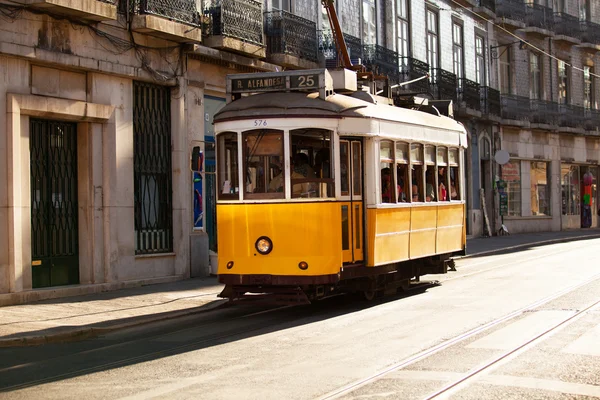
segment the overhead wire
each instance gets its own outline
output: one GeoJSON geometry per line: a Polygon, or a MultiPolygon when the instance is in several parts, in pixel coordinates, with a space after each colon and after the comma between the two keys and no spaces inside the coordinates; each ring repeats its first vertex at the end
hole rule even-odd
{"type": "MultiPolygon", "coordinates": [[[[484,16],[461,4],[456,0],[449,0],[453,3],[465,10],[471,13],[481,19],[489,23],[503,31],[514,38],[527,43],[527,45],[540,53],[558,61],[562,62],[566,65],[573,69],[578,71],[585,72],[582,68],[577,67],[568,62],[557,57],[534,45],[529,42],[525,41],[524,38],[518,36],[512,32],[511,32],[502,26],[489,19],[484,16]]],[[[600,79],[600,75],[593,73],[590,70],[589,75],[600,79]]]]}

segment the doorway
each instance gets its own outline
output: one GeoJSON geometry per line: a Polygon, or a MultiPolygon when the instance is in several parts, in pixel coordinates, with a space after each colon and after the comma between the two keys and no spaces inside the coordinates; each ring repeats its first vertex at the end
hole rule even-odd
{"type": "Polygon", "coordinates": [[[341,138],[339,149],[341,188],[342,245],[343,259],[343,263],[355,263],[364,260],[364,242],[363,189],[363,166],[362,141],[354,139],[349,139],[341,138]]]}
{"type": "Polygon", "coordinates": [[[32,266],[32,287],[37,288],[73,284],[79,283],[78,226],[77,153],[77,124],[73,123],[34,119],[30,119],[31,226],[32,266]]]}

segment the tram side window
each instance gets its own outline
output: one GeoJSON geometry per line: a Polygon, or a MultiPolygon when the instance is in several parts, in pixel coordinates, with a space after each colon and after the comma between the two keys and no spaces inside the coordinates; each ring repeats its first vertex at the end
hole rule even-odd
{"type": "Polygon", "coordinates": [[[459,158],[458,153],[458,149],[452,148],[449,151],[449,161],[448,163],[449,167],[450,187],[449,194],[450,200],[460,200],[460,186],[461,182],[459,174],[459,167],[458,162],[459,158]]]}
{"type": "Polygon", "coordinates": [[[239,185],[238,162],[238,146],[237,133],[223,133],[218,135],[218,158],[219,189],[218,197],[222,200],[239,198],[239,185]]]}
{"type": "Polygon", "coordinates": [[[290,154],[292,155],[291,166],[292,198],[326,198],[334,196],[334,184],[332,164],[332,152],[331,140],[332,132],[324,129],[298,129],[290,131],[290,142],[291,148],[290,154]]]}
{"type": "Polygon", "coordinates": [[[420,202],[424,201],[424,187],[425,189],[423,171],[423,148],[421,144],[410,144],[410,160],[411,164],[410,175],[410,179],[412,184],[411,189],[411,202],[420,202]]]}
{"type": "Polygon", "coordinates": [[[398,142],[396,144],[396,151],[395,155],[396,159],[396,171],[398,190],[398,196],[397,198],[398,202],[406,202],[410,200],[408,198],[409,194],[409,188],[408,186],[410,181],[408,177],[408,162],[409,158],[408,153],[408,143],[398,142]]]}
{"type": "Polygon", "coordinates": [[[435,165],[435,148],[432,146],[425,146],[425,162],[426,166],[425,177],[425,202],[437,201],[438,197],[435,190],[436,186],[435,165]]]}
{"type": "Polygon", "coordinates": [[[250,199],[275,199],[284,197],[284,189],[285,181],[284,177],[283,140],[283,132],[275,130],[251,130],[243,133],[244,147],[244,164],[243,169],[245,186],[244,197],[250,199]]]}
{"type": "Polygon", "coordinates": [[[437,173],[438,197],[439,201],[448,201],[450,200],[448,188],[448,175],[447,148],[443,147],[437,147],[437,173]]]}
{"type": "Polygon", "coordinates": [[[396,203],[396,192],[394,182],[393,165],[394,167],[393,142],[389,141],[380,141],[380,163],[381,185],[381,203],[396,203]]]}

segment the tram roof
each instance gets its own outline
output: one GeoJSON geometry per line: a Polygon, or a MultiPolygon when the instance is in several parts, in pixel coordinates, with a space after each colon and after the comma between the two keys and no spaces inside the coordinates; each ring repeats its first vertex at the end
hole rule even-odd
{"type": "Polygon", "coordinates": [[[232,102],[223,107],[214,117],[215,123],[240,119],[252,119],[261,117],[282,118],[313,118],[317,117],[330,118],[349,118],[374,119],[422,126],[436,129],[453,131],[457,133],[466,133],[463,125],[449,117],[435,115],[425,112],[384,104],[376,104],[346,95],[338,94],[332,94],[324,100],[318,97],[318,93],[280,92],[272,92],[247,96],[232,102]]]}

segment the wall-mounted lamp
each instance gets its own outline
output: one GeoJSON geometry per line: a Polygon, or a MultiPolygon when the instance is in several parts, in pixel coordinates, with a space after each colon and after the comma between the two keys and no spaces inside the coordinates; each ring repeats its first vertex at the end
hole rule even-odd
{"type": "Polygon", "coordinates": [[[519,43],[519,49],[522,50],[526,49],[528,45],[528,42],[524,40],[518,40],[512,42],[495,46],[490,46],[490,54],[492,58],[497,59],[505,52],[507,47],[514,44],[519,43]],[[504,47],[505,49],[498,56],[498,49],[504,47]]]}

